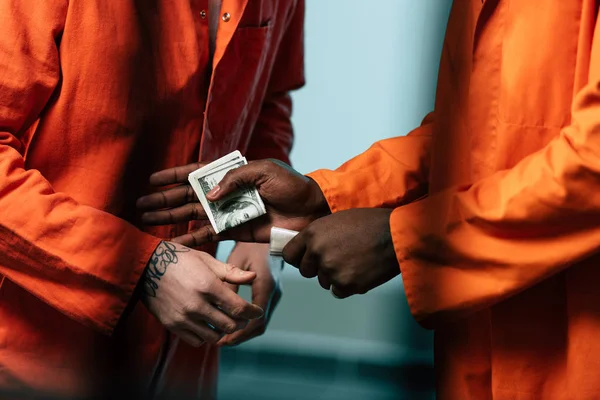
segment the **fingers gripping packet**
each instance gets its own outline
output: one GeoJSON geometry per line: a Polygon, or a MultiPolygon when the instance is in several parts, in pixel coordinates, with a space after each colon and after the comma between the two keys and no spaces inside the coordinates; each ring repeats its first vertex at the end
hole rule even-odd
{"type": "Polygon", "coordinates": [[[289,230],[281,228],[276,227],[272,227],[271,230],[270,243],[269,250],[271,256],[281,256],[283,249],[298,233],[297,231],[289,230]]]}
{"type": "Polygon", "coordinates": [[[188,179],[207,215],[216,234],[266,214],[265,206],[256,188],[241,188],[231,193],[221,200],[212,202],[207,200],[206,194],[220,182],[228,171],[247,164],[246,158],[241,156],[240,151],[235,151],[189,174],[188,179]]]}

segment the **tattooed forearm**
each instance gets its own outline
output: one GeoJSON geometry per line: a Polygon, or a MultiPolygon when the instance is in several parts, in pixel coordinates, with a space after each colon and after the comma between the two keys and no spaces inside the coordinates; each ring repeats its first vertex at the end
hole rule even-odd
{"type": "Polygon", "coordinates": [[[165,242],[161,242],[153,254],[145,270],[143,278],[143,285],[146,295],[150,297],[156,297],[157,290],[159,289],[159,283],[162,277],[170,266],[178,263],[178,258],[177,254],[189,251],[189,248],[181,248],[177,249],[173,243],[165,242]]]}

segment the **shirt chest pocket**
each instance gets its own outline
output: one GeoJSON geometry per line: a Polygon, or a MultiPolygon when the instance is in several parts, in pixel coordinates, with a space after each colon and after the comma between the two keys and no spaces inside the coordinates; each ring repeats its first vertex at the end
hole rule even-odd
{"type": "Polygon", "coordinates": [[[539,2],[529,2],[517,0],[508,0],[504,9],[504,17],[500,87],[500,96],[498,104],[500,121],[525,126],[562,127],[570,123],[570,110],[573,97],[574,72],[577,58],[578,26],[576,22],[580,13],[579,2],[556,2],[552,0],[543,0],[539,2]],[[570,23],[564,21],[575,21],[570,23]]]}

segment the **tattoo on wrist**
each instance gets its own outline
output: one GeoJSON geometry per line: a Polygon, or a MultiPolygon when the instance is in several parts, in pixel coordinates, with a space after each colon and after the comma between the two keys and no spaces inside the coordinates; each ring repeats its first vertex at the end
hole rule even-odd
{"type": "Polygon", "coordinates": [[[178,263],[178,253],[188,252],[191,249],[185,248],[177,249],[173,243],[165,242],[163,241],[158,245],[151,258],[144,272],[143,281],[143,285],[145,294],[150,297],[156,297],[157,290],[159,289],[159,283],[162,277],[170,266],[178,263]]]}

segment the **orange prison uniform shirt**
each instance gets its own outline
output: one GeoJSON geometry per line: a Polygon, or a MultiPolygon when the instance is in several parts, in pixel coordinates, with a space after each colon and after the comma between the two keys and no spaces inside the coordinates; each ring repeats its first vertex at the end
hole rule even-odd
{"type": "Polygon", "coordinates": [[[359,207],[396,207],[389,222],[411,312],[420,323],[435,330],[435,356],[438,398],[455,400],[516,399],[600,399],[600,43],[599,2],[592,0],[485,0],[454,0],[443,49],[435,108],[420,127],[407,136],[383,140],[336,171],[318,171],[312,174],[323,190],[333,211],[359,207]]]}
{"type": "Polygon", "coordinates": [[[237,149],[250,159],[272,157],[287,161],[293,138],[289,91],[303,86],[303,0],[223,0],[213,61],[208,63],[208,0],[175,1],[1,0],[0,5],[0,233],[0,389],[27,390],[72,396],[99,396],[109,390],[145,391],[155,389],[158,394],[197,394],[214,392],[217,357],[216,349],[205,345],[198,350],[182,346],[133,296],[136,285],[159,239],[180,235],[197,224],[142,230],[136,224],[135,199],[151,190],[147,183],[150,174],[162,168],[215,159],[237,149]]]}

